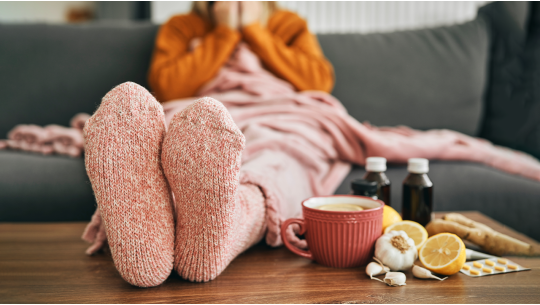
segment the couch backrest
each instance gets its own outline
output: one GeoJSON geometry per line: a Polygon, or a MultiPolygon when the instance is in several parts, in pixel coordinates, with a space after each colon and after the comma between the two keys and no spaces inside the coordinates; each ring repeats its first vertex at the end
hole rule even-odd
{"type": "Polygon", "coordinates": [[[5,138],[7,132],[17,123],[45,125],[53,123],[67,125],[75,113],[82,112],[93,113],[106,93],[115,86],[126,81],[132,81],[147,86],[146,76],[154,41],[158,26],[147,23],[141,24],[110,24],[70,25],[46,25],[42,24],[24,25],[0,25],[0,138],[5,138]]]}
{"type": "MultiPolygon", "coordinates": [[[[411,31],[375,34],[318,35],[321,46],[335,68],[336,84],[333,93],[347,108],[352,116],[362,121],[367,120],[376,125],[395,125],[402,124],[421,129],[449,128],[473,135],[477,133],[482,110],[482,96],[485,87],[488,52],[488,36],[485,22],[481,18],[457,26],[411,31]]],[[[48,25],[0,25],[0,91],[2,95],[0,103],[0,139],[14,126],[21,123],[44,125],[52,123],[67,125],[71,117],[78,112],[93,112],[106,92],[122,82],[131,81],[147,86],[146,75],[158,25],[131,24],[48,25]]]]}
{"type": "Polygon", "coordinates": [[[469,22],[454,26],[388,33],[380,33],[364,35],[353,34],[335,35],[320,35],[319,40],[324,50],[325,54],[334,65],[336,73],[336,83],[333,93],[346,107],[351,115],[361,121],[367,120],[373,124],[390,126],[402,124],[419,129],[446,128],[455,130],[471,135],[478,134],[482,114],[483,96],[486,87],[487,67],[489,56],[489,34],[487,22],[481,17],[469,22]]]}

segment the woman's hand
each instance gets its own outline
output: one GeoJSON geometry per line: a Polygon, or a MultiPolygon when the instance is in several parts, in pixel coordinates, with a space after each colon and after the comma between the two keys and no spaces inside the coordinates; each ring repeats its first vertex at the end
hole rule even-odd
{"type": "Polygon", "coordinates": [[[239,30],[239,13],[240,9],[239,6],[239,2],[235,1],[216,1],[212,8],[212,12],[214,17],[214,19],[217,25],[224,25],[234,30],[239,30]]]}
{"type": "Polygon", "coordinates": [[[262,6],[262,2],[258,1],[241,1],[240,4],[240,9],[241,13],[240,24],[241,27],[245,27],[251,24],[259,21],[261,17],[263,8],[262,6]]]}

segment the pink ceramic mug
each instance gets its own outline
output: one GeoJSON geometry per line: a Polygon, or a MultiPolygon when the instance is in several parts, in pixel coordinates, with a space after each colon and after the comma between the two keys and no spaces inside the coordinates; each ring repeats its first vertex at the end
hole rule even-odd
{"type": "Polygon", "coordinates": [[[339,268],[355,267],[367,264],[373,255],[375,241],[381,236],[384,202],[367,197],[351,195],[335,195],[323,197],[313,197],[303,201],[302,206],[304,219],[295,218],[286,220],[281,227],[281,236],[286,247],[293,252],[303,257],[314,260],[323,265],[339,268]],[[294,223],[300,226],[300,235],[304,234],[309,248],[307,251],[292,246],[287,239],[285,234],[287,227],[294,223]],[[328,204],[353,204],[361,206],[365,210],[359,211],[333,211],[316,209],[316,207],[328,204]]]}

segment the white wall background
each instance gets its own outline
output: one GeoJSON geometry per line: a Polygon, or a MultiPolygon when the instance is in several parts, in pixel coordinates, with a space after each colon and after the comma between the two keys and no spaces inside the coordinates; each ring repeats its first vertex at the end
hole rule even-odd
{"type": "Polygon", "coordinates": [[[167,21],[171,17],[178,14],[182,14],[186,13],[190,11],[192,5],[192,1],[153,1],[151,4],[151,18],[153,22],[158,23],[163,23],[167,21]]]}
{"type": "MultiPolygon", "coordinates": [[[[279,1],[280,6],[297,13],[307,20],[311,30],[316,33],[337,33],[358,32],[362,33],[390,31],[455,24],[473,19],[476,15],[477,8],[489,1],[279,1]]],[[[152,22],[163,23],[174,15],[188,12],[191,7],[191,1],[177,1],[173,2],[161,1],[153,1],[152,6],[152,22]]]]}
{"type": "MultiPolygon", "coordinates": [[[[447,25],[458,23],[473,19],[476,15],[477,8],[489,1],[368,1],[280,1],[279,5],[284,8],[296,12],[306,19],[312,31],[316,33],[379,32],[447,25]]],[[[62,23],[66,21],[65,15],[69,8],[75,8],[88,7],[95,10],[95,1],[0,1],[0,22],[39,22],[62,23]]],[[[153,1],[152,6],[152,21],[156,23],[162,23],[168,20],[172,15],[186,13],[190,10],[192,1],[153,1]]]]}
{"type": "Polygon", "coordinates": [[[69,8],[89,8],[93,10],[95,6],[95,2],[91,1],[0,1],[0,22],[37,22],[58,23],[62,23],[66,22],[66,14],[69,8]]]}

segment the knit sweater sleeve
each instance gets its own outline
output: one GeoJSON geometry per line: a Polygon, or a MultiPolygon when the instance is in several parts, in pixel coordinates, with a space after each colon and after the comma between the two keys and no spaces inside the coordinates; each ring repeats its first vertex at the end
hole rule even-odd
{"type": "Polygon", "coordinates": [[[299,90],[319,90],[330,92],[334,85],[334,73],[332,65],[324,56],[315,36],[309,32],[306,22],[294,13],[286,11],[278,11],[269,19],[267,28],[263,28],[260,24],[255,23],[246,27],[242,30],[243,37],[254,53],[258,55],[265,67],[279,77],[288,81],[299,90]]]}
{"type": "Polygon", "coordinates": [[[174,17],[161,27],[157,36],[148,76],[149,84],[158,100],[164,102],[175,99],[193,96],[199,88],[212,79],[230,56],[241,37],[240,33],[223,26],[218,26],[212,29],[201,18],[194,14],[188,14],[174,17]],[[200,44],[190,51],[190,43],[195,38],[201,38],[200,44]]]}

